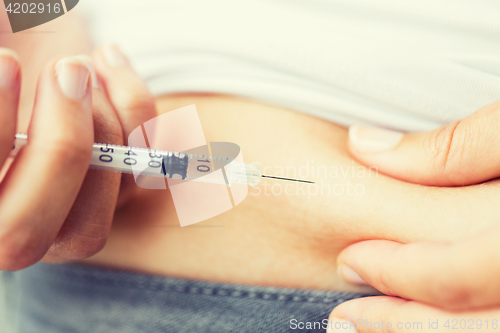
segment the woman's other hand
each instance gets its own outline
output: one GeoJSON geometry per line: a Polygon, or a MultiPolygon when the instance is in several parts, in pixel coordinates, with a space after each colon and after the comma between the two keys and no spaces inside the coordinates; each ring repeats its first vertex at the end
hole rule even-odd
{"type": "MultiPolygon", "coordinates": [[[[329,332],[447,332],[451,330],[484,332],[497,331],[500,327],[500,242],[500,228],[496,227],[471,239],[452,243],[425,243],[403,244],[391,241],[373,240],[356,243],[344,249],[338,258],[338,272],[346,282],[358,285],[370,285],[389,296],[359,299],[347,302],[339,306],[332,312],[329,332]]],[[[351,127],[350,132],[350,152],[364,163],[377,166],[384,173],[406,181],[429,185],[453,186],[474,184],[500,177],[500,158],[497,151],[500,144],[500,136],[497,129],[500,124],[500,103],[496,102],[481,109],[465,119],[428,133],[405,135],[395,132],[363,127],[351,127]]],[[[500,222],[500,212],[492,205],[491,210],[496,211],[500,222]]]]}

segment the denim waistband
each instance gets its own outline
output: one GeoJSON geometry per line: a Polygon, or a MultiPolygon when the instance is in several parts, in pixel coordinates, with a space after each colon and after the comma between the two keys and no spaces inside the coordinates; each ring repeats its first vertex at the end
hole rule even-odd
{"type": "Polygon", "coordinates": [[[18,332],[43,333],[91,333],[181,332],[220,332],[325,332],[325,321],[333,308],[342,302],[368,295],[329,291],[290,289],[208,282],[142,274],[73,264],[56,265],[39,264],[15,274],[15,279],[18,290],[18,332]]]}

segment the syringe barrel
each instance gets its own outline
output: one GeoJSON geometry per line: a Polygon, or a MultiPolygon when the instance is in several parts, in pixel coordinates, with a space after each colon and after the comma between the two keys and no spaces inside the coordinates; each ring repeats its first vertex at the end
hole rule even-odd
{"type": "MultiPolygon", "coordinates": [[[[89,168],[110,171],[116,171],[124,173],[131,173],[137,176],[150,176],[177,179],[181,180],[223,184],[231,186],[232,183],[247,184],[253,187],[259,183],[261,176],[260,167],[256,164],[247,164],[226,158],[193,154],[173,152],[150,149],[99,143],[95,142],[89,168]]],[[[16,134],[14,145],[10,155],[14,158],[23,146],[27,144],[28,138],[26,134],[16,134]]]]}

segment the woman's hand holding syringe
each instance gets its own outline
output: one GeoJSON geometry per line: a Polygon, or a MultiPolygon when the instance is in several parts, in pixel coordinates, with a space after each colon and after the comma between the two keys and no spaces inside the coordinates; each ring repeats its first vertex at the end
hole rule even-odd
{"type": "Polygon", "coordinates": [[[119,195],[126,196],[135,190],[133,182],[117,173],[88,170],[92,156],[94,141],[120,145],[131,130],[156,115],[154,99],[141,79],[133,70],[128,61],[115,46],[110,46],[95,53],[94,60],[99,73],[98,78],[91,59],[86,55],[53,60],[46,65],[39,78],[33,114],[28,130],[29,140],[9,166],[7,162],[14,143],[19,95],[21,85],[20,64],[18,58],[11,50],[0,49],[0,101],[2,108],[0,115],[0,162],[4,167],[4,176],[0,184],[0,214],[2,218],[0,232],[0,270],[17,270],[31,265],[42,259],[54,262],[85,258],[97,253],[105,245],[110,229],[119,195]]]}

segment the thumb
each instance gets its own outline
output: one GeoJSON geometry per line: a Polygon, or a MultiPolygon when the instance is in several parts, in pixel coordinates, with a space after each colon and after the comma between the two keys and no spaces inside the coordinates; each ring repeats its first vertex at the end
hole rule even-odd
{"type": "Polygon", "coordinates": [[[465,118],[430,132],[415,134],[405,134],[389,130],[363,126],[352,126],[349,130],[349,149],[352,155],[364,164],[377,166],[381,172],[402,180],[426,185],[449,186],[470,185],[500,177],[500,130],[500,101],[496,101],[465,118]]]}

